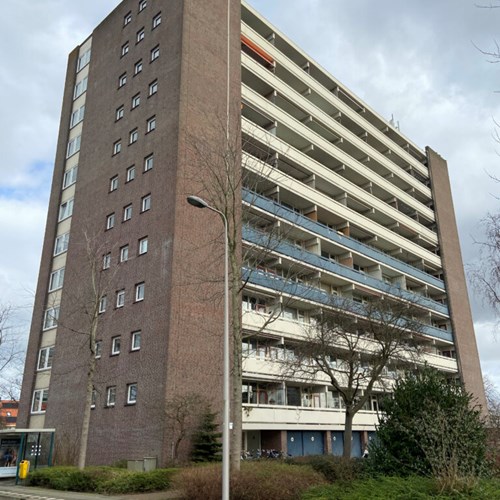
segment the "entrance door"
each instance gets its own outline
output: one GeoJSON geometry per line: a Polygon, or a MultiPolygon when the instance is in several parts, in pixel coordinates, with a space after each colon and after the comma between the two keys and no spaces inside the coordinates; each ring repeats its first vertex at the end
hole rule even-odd
{"type": "Polygon", "coordinates": [[[320,431],[303,431],[303,443],[304,455],[322,455],[324,452],[324,433],[320,431]]]}
{"type": "Polygon", "coordinates": [[[298,431],[287,431],[287,451],[289,455],[294,456],[304,456],[304,451],[302,437],[302,432],[298,431]]]}
{"type": "Polygon", "coordinates": [[[332,451],[333,455],[338,456],[342,456],[343,452],[343,432],[339,431],[332,431],[331,433],[332,447],[332,451]]]}

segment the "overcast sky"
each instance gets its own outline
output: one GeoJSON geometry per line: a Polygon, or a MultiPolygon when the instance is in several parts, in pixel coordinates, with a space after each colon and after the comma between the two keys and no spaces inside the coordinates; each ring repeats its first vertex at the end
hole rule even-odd
{"type": "MultiPolygon", "coordinates": [[[[500,147],[492,138],[495,117],[500,120],[500,65],[492,64],[473,45],[492,51],[500,20],[500,10],[481,9],[469,0],[272,0],[250,0],[250,4],[307,53],[387,120],[393,115],[403,133],[421,147],[429,145],[448,161],[464,261],[470,264],[478,255],[473,240],[482,238],[478,223],[488,211],[498,210],[498,187],[487,174],[500,175],[500,147]]],[[[4,3],[0,34],[2,69],[0,76],[0,233],[4,242],[0,249],[0,303],[22,307],[16,321],[28,332],[31,303],[36,285],[58,129],[67,56],[120,1],[114,0],[16,0],[4,3]]],[[[500,388],[500,343],[494,340],[492,314],[471,294],[476,332],[483,370],[500,388]]]]}

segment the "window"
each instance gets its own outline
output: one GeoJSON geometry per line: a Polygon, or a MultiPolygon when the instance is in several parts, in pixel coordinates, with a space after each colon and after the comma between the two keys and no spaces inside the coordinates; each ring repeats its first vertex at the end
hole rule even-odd
{"type": "Polygon", "coordinates": [[[152,132],[156,127],[156,117],[154,116],[147,120],[147,131],[146,133],[152,132]]]}
{"type": "Polygon", "coordinates": [[[81,70],[84,67],[90,62],[91,54],[91,49],[88,49],[84,54],[79,57],[77,64],[77,72],[81,70]]]}
{"type": "Polygon", "coordinates": [[[124,43],[121,48],[121,55],[122,57],[126,55],[129,51],[129,43],[128,41],[124,43]]]}
{"type": "Polygon", "coordinates": [[[56,256],[67,251],[68,246],[69,242],[69,232],[68,232],[56,237],[54,248],[54,256],[56,256]]]}
{"type": "Polygon", "coordinates": [[[92,389],[91,402],[91,409],[95,408],[96,404],[97,397],[97,393],[95,388],[92,389]]]}
{"type": "Polygon", "coordinates": [[[109,191],[111,192],[117,190],[118,186],[118,176],[116,175],[110,179],[110,186],[109,191]]]}
{"type": "Polygon", "coordinates": [[[108,230],[114,227],[115,221],[115,213],[108,215],[106,221],[106,229],[108,230]]]}
{"type": "Polygon", "coordinates": [[[62,188],[64,189],[75,183],[77,178],[78,166],[76,165],[64,173],[63,181],[63,185],[62,188]]]}
{"type": "Polygon", "coordinates": [[[113,337],[112,340],[111,355],[117,355],[120,353],[121,345],[121,340],[120,336],[115,336],[117,337],[113,337]]]}
{"type": "Polygon", "coordinates": [[[108,253],[103,256],[103,269],[109,269],[111,264],[111,253],[108,253]]]}
{"type": "Polygon", "coordinates": [[[113,155],[119,154],[121,151],[121,139],[113,144],[113,155]]]}
{"type": "Polygon", "coordinates": [[[123,105],[116,109],[115,118],[116,122],[117,121],[123,118],[124,114],[124,107],[123,105]]]}
{"type": "Polygon", "coordinates": [[[152,25],[152,29],[154,29],[161,24],[161,13],[159,13],[153,17],[152,25]]]}
{"type": "Polygon", "coordinates": [[[126,84],[127,80],[127,75],[128,74],[124,73],[123,74],[119,76],[118,86],[119,88],[122,87],[126,84]]]}
{"type": "Polygon", "coordinates": [[[147,4],[147,0],[141,0],[139,3],[139,12],[140,12],[146,8],[147,4]]]}
{"type": "Polygon", "coordinates": [[[149,86],[149,96],[151,96],[157,93],[158,89],[158,81],[156,80],[152,82],[151,82],[149,86]]]}
{"type": "Polygon", "coordinates": [[[79,152],[81,144],[81,137],[80,135],[68,141],[66,158],[68,158],[78,152],[79,152]]]}
{"type": "Polygon", "coordinates": [[[38,359],[37,370],[45,370],[51,368],[52,364],[53,357],[54,351],[54,346],[51,346],[40,349],[38,359]]]}
{"type": "Polygon", "coordinates": [[[139,61],[135,63],[134,68],[134,75],[136,75],[140,73],[142,71],[143,67],[142,60],[139,60],[139,61]]]}
{"type": "Polygon", "coordinates": [[[131,351],[135,351],[140,350],[141,346],[141,331],[136,331],[131,333],[131,351]]]}
{"type": "Polygon", "coordinates": [[[142,198],[141,207],[141,212],[143,212],[147,211],[151,209],[151,195],[149,194],[142,198]]]}
{"type": "Polygon", "coordinates": [[[127,387],[127,404],[135,404],[137,400],[137,385],[138,384],[134,383],[132,384],[128,384],[127,387]]]}
{"type": "Polygon", "coordinates": [[[144,38],[145,36],[145,32],[144,28],[142,28],[137,32],[136,37],[136,41],[137,43],[141,42],[144,38]]]}
{"type": "Polygon", "coordinates": [[[83,105],[77,110],[73,112],[71,118],[70,123],[70,127],[73,127],[82,121],[83,121],[84,117],[85,109],[85,105],[83,105]]]}
{"type": "Polygon", "coordinates": [[[101,358],[102,354],[102,342],[101,340],[97,340],[95,343],[95,358],[97,359],[101,358]]]}
{"type": "Polygon", "coordinates": [[[65,268],[60,268],[60,269],[53,271],[50,276],[49,287],[49,292],[62,288],[64,280],[64,276],[65,268]]]}
{"type": "Polygon", "coordinates": [[[125,290],[122,289],[116,293],[116,308],[120,308],[124,306],[125,302],[125,290]]]}
{"type": "Polygon", "coordinates": [[[152,154],[145,158],[144,163],[144,170],[145,172],[150,170],[153,168],[154,162],[154,157],[152,154]]]}
{"type": "Polygon", "coordinates": [[[135,143],[138,139],[138,131],[139,130],[135,129],[131,131],[130,130],[129,137],[129,144],[131,144],[135,143]]]}
{"type": "Polygon", "coordinates": [[[124,207],[123,212],[123,221],[127,221],[131,219],[132,215],[132,204],[131,204],[124,207]]]}
{"type": "Polygon", "coordinates": [[[135,300],[136,302],[144,300],[144,293],[145,285],[144,283],[140,283],[136,285],[135,290],[135,300]]]}
{"type": "Polygon", "coordinates": [[[128,260],[129,256],[129,247],[130,246],[126,245],[120,248],[120,262],[125,262],[128,260]]]}
{"type": "Polygon", "coordinates": [[[103,313],[106,311],[107,303],[107,296],[103,296],[99,301],[99,306],[98,311],[99,313],[103,313]]]}
{"type": "Polygon", "coordinates": [[[106,394],[106,405],[107,407],[111,407],[115,406],[116,400],[116,386],[110,386],[112,387],[107,387],[106,394]]]}
{"type": "Polygon", "coordinates": [[[124,17],[124,26],[128,25],[132,20],[132,16],[131,12],[128,12],[124,17]]]}
{"type": "Polygon", "coordinates": [[[43,413],[46,411],[48,396],[48,389],[40,389],[34,391],[33,396],[31,409],[31,413],[43,413]]]}
{"type": "Polygon", "coordinates": [[[75,84],[73,97],[74,101],[76,99],[85,92],[86,92],[88,83],[88,77],[85,77],[80,81],[75,84]]]}
{"type": "Polygon", "coordinates": [[[141,255],[147,253],[148,249],[148,237],[145,237],[139,240],[139,247],[138,251],[139,255],[141,255]]]}
{"type": "Polygon", "coordinates": [[[132,166],[128,168],[126,172],[126,182],[129,182],[135,179],[135,166],[132,166]]]}
{"type": "Polygon", "coordinates": [[[66,219],[72,216],[74,200],[73,197],[60,205],[59,216],[58,220],[61,221],[66,219]]]}
{"type": "Polygon", "coordinates": [[[140,93],[139,93],[132,97],[132,109],[134,109],[140,105],[140,93]]]}
{"type": "Polygon", "coordinates": [[[160,52],[159,46],[157,46],[152,49],[151,50],[151,62],[159,58],[160,52]]]}
{"type": "Polygon", "coordinates": [[[47,330],[56,327],[59,316],[59,306],[55,306],[57,307],[50,308],[45,311],[44,316],[43,326],[43,330],[47,330]]]}

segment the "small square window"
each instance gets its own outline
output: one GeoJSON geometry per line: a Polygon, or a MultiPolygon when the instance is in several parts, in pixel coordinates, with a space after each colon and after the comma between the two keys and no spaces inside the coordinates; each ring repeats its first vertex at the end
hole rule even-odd
{"type": "Polygon", "coordinates": [[[115,336],[117,337],[113,337],[112,340],[111,355],[117,355],[120,353],[121,347],[121,337],[119,336],[115,336]]]}
{"type": "Polygon", "coordinates": [[[145,283],[140,283],[136,285],[135,290],[135,300],[136,302],[144,300],[145,283]]]}
{"type": "Polygon", "coordinates": [[[137,384],[136,383],[127,385],[127,404],[135,404],[137,401],[137,384]]]}
{"type": "Polygon", "coordinates": [[[134,75],[136,75],[142,71],[143,67],[143,65],[142,60],[139,60],[139,61],[135,63],[134,68],[134,75]]]}
{"type": "Polygon", "coordinates": [[[106,311],[107,303],[107,296],[103,296],[99,301],[99,307],[98,311],[99,313],[103,313],[106,311]]]}
{"type": "Polygon", "coordinates": [[[146,126],[147,132],[145,133],[148,133],[154,131],[156,128],[156,117],[154,116],[147,120],[147,128],[146,126]]]}
{"type": "Polygon", "coordinates": [[[122,45],[121,50],[121,55],[122,57],[126,55],[129,51],[129,42],[127,41],[126,43],[122,45]]]}
{"type": "Polygon", "coordinates": [[[138,254],[141,255],[147,253],[148,249],[148,237],[145,237],[139,240],[139,245],[138,254]]]}
{"type": "Polygon", "coordinates": [[[132,110],[140,105],[140,93],[139,93],[132,97],[132,110]]]}
{"type": "Polygon", "coordinates": [[[119,154],[121,151],[121,139],[113,144],[113,155],[119,154]]]}
{"type": "Polygon", "coordinates": [[[132,16],[131,12],[128,12],[124,17],[124,26],[128,25],[132,20],[132,16]]]}
{"type": "Polygon", "coordinates": [[[147,156],[144,161],[144,170],[145,172],[150,170],[153,168],[154,164],[154,157],[151,153],[151,155],[147,156]]]}
{"type": "Polygon", "coordinates": [[[110,192],[115,191],[118,187],[118,176],[115,176],[110,179],[110,192]]]}
{"type": "Polygon", "coordinates": [[[129,133],[129,144],[131,144],[135,143],[138,139],[138,131],[136,128],[129,133]]]}
{"type": "Polygon", "coordinates": [[[158,89],[158,82],[159,81],[155,80],[149,84],[149,96],[151,96],[157,93],[158,89]]]}
{"type": "Polygon", "coordinates": [[[127,80],[127,75],[128,74],[124,73],[123,74],[119,76],[118,87],[120,88],[124,86],[126,84],[127,80]]]}
{"type": "Polygon", "coordinates": [[[124,114],[124,107],[123,105],[116,109],[115,118],[116,122],[117,121],[123,118],[124,114]]]}
{"type": "Polygon", "coordinates": [[[147,0],[141,0],[139,3],[139,12],[140,12],[146,8],[147,4],[147,0]]]}
{"type": "Polygon", "coordinates": [[[103,269],[109,269],[111,264],[111,253],[108,253],[103,256],[103,269]]]}
{"type": "Polygon", "coordinates": [[[129,256],[129,246],[127,245],[120,248],[120,262],[125,262],[128,260],[129,256]]]}
{"type": "Polygon", "coordinates": [[[106,221],[106,229],[108,230],[114,227],[115,221],[115,213],[108,215],[106,221]]]}
{"type": "Polygon", "coordinates": [[[116,308],[120,308],[124,306],[125,302],[125,290],[121,290],[116,293],[116,308]]]}
{"type": "Polygon", "coordinates": [[[160,53],[160,49],[158,45],[151,50],[151,61],[153,61],[159,58],[160,53]]]}
{"type": "Polygon", "coordinates": [[[136,331],[131,333],[131,351],[135,351],[140,350],[141,346],[141,331],[136,331]]]}
{"type": "Polygon", "coordinates": [[[101,340],[97,340],[95,343],[94,351],[95,355],[96,360],[97,359],[101,358],[102,354],[102,342],[101,340]]]}
{"type": "Polygon", "coordinates": [[[123,208],[123,221],[127,221],[131,219],[132,215],[132,204],[131,204],[123,208]]]}
{"type": "Polygon", "coordinates": [[[132,166],[128,168],[126,172],[126,182],[129,182],[135,179],[135,166],[132,166]]]}
{"type": "Polygon", "coordinates": [[[154,29],[161,24],[161,13],[159,13],[153,17],[152,25],[152,29],[154,29]]]}
{"type": "Polygon", "coordinates": [[[143,212],[147,211],[151,209],[151,196],[150,194],[143,197],[141,203],[141,212],[143,212]]]}
{"type": "Polygon", "coordinates": [[[106,395],[106,406],[109,407],[114,407],[116,402],[116,386],[112,386],[107,388],[106,395]]]}
{"type": "Polygon", "coordinates": [[[136,37],[136,41],[137,43],[141,42],[144,38],[145,36],[145,32],[144,28],[142,28],[137,32],[136,37]]]}

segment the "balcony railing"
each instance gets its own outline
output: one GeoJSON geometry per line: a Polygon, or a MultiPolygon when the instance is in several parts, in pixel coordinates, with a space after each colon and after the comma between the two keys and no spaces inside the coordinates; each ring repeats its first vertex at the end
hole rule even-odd
{"type": "Polygon", "coordinates": [[[284,240],[279,240],[271,235],[260,231],[247,224],[242,227],[242,235],[243,239],[251,243],[296,260],[305,262],[319,269],[342,277],[354,282],[409,301],[419,306],[424,307],[445,315],[449,314],[447,306],[428,298],[387,283],[371,276],[330,260],[321,256],[303,249],[300,249],[284,240]]]}
{"type": "MultiPolygon", "coordinates": [[[[242,280],[255,285],[264,287],[286,295],[299,297],[304,300],[327,306],[347,309],[349,312],[363,316],[367,315],[366,307],[362,304],[342,297],[338,297],[318,288],[312,286],[286,279],[277,275],[265,272],[260,270],[242,267],[242,280]]],[[[452,332],[427,325],[422,325],[422,334],[447,341],[453,342],[453,337],[452,332]]]]}
{"type": "Polygon", "coordinates": [[[325,225],[319,222],[314,221],[286,207],[279,203],[264,197],[244,187],[242,195],[242,200],[252,206],[255,206],[273,215],[286,220],[291,223],[302,227],[347,249],[366,256],[377,262],[380,262],[399,271],[404,274],[412,276],[444,291],[445,286],[443,281],[417,268],[399,260],[357,240],[341,234],[325,225]]]}

